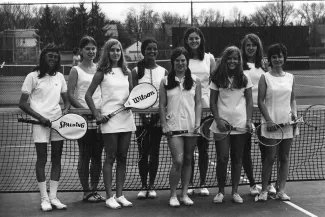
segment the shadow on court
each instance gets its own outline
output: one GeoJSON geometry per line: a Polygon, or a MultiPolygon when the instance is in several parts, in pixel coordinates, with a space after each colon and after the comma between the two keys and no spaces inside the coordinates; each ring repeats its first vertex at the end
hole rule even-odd
{"type": "MultiPolygon", "coordinates": [[[[317,182],[296,182],[288,183],[286,190],[291,199],[293,206],[287,203],[271,199],[266,202],[254,202],[254,198],[248,195],[248,186],[240,186],[239,191],[244,200],[244,204],[235,204],[231,201],[230,188],[226,188],[226,195],[224,204],[212,204],[213,198],[217,192],[215,188],[210,189],[210,196],[202,197],[196,195],[191,197],[195,203],[193,207],[187,207],[183,205],[179,208],[172,208],[168,206],[169,191],[158,191],[158,198],[154,199],[140,200],[136,199],[137,192],[133,191],[125,192],[125,196],[135,205],[131,208],[123,208],[119,210],[113,210],[105,207],[105,203],[86,203],[81,201],[82,197],[82,193],[78,192],[71,192],[59,193],[60,200],[68,206],[68,210],[55,210],[45,213],[40,210],[39,193],[6,193],[0,194],[0,216],[6,217],[33,216],[67,216],[71,217],[106,216],[120,216],[145,217],[149,216],[158,217],[162,216],[205,217],[215,216],[224,217],[261,217],[295,217],[314,216],[297,209],[301,208],[319,217],[325,217],[325,182],[321,181],[317,182]]],[[[105,195],[104,191],[99,193],[105,195]]]]}

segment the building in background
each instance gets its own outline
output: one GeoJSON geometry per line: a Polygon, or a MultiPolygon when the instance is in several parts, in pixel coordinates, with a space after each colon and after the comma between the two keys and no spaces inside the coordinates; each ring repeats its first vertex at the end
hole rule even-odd
{"type": "Polygon", "coordinates": [[[39,36],[36,34],[35,29],[16,29],[14,30],[6,30],[0,33],[0,62],[6,62],[6,64],[35,64],[37,61],[40,53],[39,40],[39,36]]]}

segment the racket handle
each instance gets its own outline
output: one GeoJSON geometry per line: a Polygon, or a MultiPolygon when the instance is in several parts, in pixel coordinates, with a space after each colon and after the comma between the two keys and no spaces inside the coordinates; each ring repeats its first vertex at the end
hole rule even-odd
{"type": "MultiPolygon", "coordinates": [[[[111,113],[113,114],[110,114],[106,116],[108,119],[108,120],[116,114],[111,113]]],[[[103,122],[101,121],[96,121],[96,124],[99,125],[103,122]]]]}
{"type": "Polygon", "coordinates": [[[39,124],[40,126],[41,122],[34,120],[22,118],[18,118],[18,122],[26,123],[39,124]]]}

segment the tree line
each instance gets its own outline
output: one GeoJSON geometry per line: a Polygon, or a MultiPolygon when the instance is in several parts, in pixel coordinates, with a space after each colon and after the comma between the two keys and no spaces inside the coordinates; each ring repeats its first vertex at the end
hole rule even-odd
{"type": "Polygon", "coordinates": [[[89,10],[86,9],[84,3],[80,3],[78,6],[66,7],[61,5],[45,6],[39,7],[23,4],[19,5],[15,4],[4,4],[0,6],[0,20],[2,20],[2,25],[0,25],[0,32],[9,29],[36,29],[36,33],[39,37],[41,48],[49,42],[53,42],[60,46],[62,50],[71,50],[78,45],[80,38],[85,35],[92,35],[101,47],[111,35],[107,34],[111,24],[116,24],[118,33],[118,37],[124,48],[130,45],[134,42],[148,36],[155,37],[160,43],[162,49],[168,49],[170,44],[166,37],[162,37],[164,32],[166,32],[166,24],[170,26],[179,26],[190,25],[192,20],[192,25],[210,27],[245,27],[253,25],[257,26],[306,25],[310,26],[310,35],[309,42],[312,47],[320,46],[321,42],[320,37],[316,29],[316,25],[321,24],[325,24],[325,7],[323,2],[315,3],[301,3],[297,9],[291,2],[284,1],[271,3],[256,8],[255,12],[249,15],[243,15],[242,11],[234,6],[230,11],[230,17],[226,18],[215,8],[203,9],[192,17],[189,15],[181,15],[167,11],[159,13],[155,11],[147,4],[142,5],[140,11],[130,8],[126,9],[127,15],[124,21],[112,20],[105,16],[100,6],[97,2],[93,2],[89,10]]]}

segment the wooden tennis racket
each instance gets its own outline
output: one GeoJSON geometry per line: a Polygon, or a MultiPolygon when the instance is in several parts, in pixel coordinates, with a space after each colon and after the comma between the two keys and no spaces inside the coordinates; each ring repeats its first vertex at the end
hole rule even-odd
{"type": "MultiPolygon", "coordinates": [[[[80,138],[84,136],[86,132],[88,127],[87,122],[83,117],[77,114],[66,114],[57,119],[53,121],[51,121],[51,126],[49,127],[53,129],[56,131],[64,138],[70,140],[75,140],[80,138]]],[[[40,121],[24,118],[18,118],[18,122],[29,123],[33,124],[42,125],[40,121]]]]}

